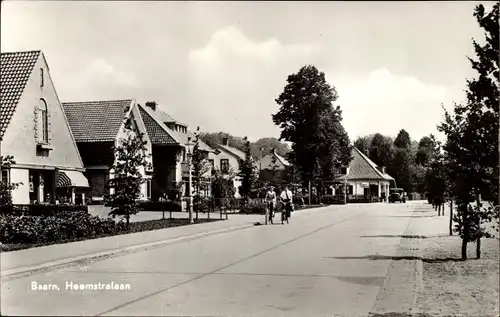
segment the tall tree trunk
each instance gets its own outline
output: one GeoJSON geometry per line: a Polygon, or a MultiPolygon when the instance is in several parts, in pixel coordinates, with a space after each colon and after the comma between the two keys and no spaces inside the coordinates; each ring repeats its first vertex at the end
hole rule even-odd
{"type": "Polygon", "coordinates": [[[462,260],[466,260],[467,258],[467,245],[469,236],[469,232],[468,215],[467,216],[468,210],[468,206],[466,206],[467,210],[467,211],[463,216],[462,222],[463,220],[462,229],[462,234],[463,232],[462,241],[462,247],[461,252],[462,260]]]}
{"type": "MultiPolygon", "coordinates": [[[[482,229],[480,229],[481,221],[481,213],[479,212],[480,208],[481,199],[480,195],[477,195],[477,205],[478,215],[476,220],[476,224],[479,231],[482,229]]],[[[481,255],[481,238],[480,231],[479,233],[476,240],[476,255],[477,259],[480,259],[481,255]]]]}
{"type": "Polygon", "coordinates": [[[311,205],[312,189],[311,182],[309,179],[308,186],[308,192],[309,196],[308,194],[309,198],[308,196],[309,200],[309,205],[311,205]]]}
{"type": "Polygon", "coordinates": [[[467,241],[464,236],[464,238],[462,238],[462,243],[461,254],[462,260],[466,260],[467,258],[467,241]]]}
{"type": "Polygon", "coordinates": [[[453,197],[450,202],[449,225],[449,235],[452,236],[453,234],[453,197]]]}

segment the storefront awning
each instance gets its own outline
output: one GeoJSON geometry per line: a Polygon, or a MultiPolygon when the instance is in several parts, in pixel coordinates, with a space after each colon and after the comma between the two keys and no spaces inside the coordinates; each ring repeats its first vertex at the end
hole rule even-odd
{"type": "Polygon", "coordinates": [[[76,171],[70,171],[67,170],[63,171],[59,171],[58,175],[57,186],[58,187],[89,187],[89,184],[87,179],[83,174],[83,173],[76,171]]]}

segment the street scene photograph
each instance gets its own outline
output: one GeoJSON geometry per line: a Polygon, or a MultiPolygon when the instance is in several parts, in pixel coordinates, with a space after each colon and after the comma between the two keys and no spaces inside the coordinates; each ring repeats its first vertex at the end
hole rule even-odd
{"type": "Polygon", "coordinates": [[[500,86],[499,1],[6,1],[0,3],[0,316],[32,316],[415,317],[500,317],[500,211],[499,194],[500,86]]]}

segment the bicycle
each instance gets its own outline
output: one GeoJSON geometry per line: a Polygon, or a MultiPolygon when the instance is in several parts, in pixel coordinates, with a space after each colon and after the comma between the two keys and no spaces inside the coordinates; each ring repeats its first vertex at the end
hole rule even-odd
{"type": "Polygon", "coordinates": [[[291,210],[291,202],[284,202],[283,205],[283,209],[281,215],[281,221],[283,225],[286,220],[287,225],[288,223],[289,225],[289,221],[291,210]]]}
{"type": "Polygon", "coordinates": [[[268,202],[267,205],[267,207],[269,218],[268,218],[270,223],[273,224],[274,214],[275,214],[274,209],[274,203],[272,202],[268,202]]]}

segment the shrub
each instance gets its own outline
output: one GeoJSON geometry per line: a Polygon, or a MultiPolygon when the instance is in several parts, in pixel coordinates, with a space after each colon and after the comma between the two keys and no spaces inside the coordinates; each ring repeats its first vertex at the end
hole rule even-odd
{"type": "Polygon", "coordinates": [[[321,203],[324,204],[330,205],[335,204],[344,204],[344,196],[340,195],[326,195],[321,197],[321,203]]]}
{"type": "Polygon", "coordinates": [[[10,214],[0,214],[0,239],[2,243],[11,244],[28,244],[47,243],[103,235],[115,234],[126,230],[125,224],[121,222],[117,223],[109,218],[105,220],[87,213],[79,212],[63,212],[63,216],[58,215],[42,216],[10,214]]]}
{"type": "Polygon", "coordinates": [[[240,208],[240,213],[247,214],[265,214],[266,212],[266,203],[258,201],[250,201],[249,203],[240,208]]]}
{"type": "Polygon", "coordinates": [[[28,215],[35,216],[47,216],[66,217],[70,214],[75,213],[81,213],[85,214],[88,213],[88,207],[81,205],[68,205],[60,204],[56,205],[44,204],[32,204],[28,205],[12,205],[5,208],[1,208],[0,214],[28,215]]]}
{"type": "Polygon", "coordinates": [[[203,213],[210,212],[213,208],[213,199],[210,197],[195,196],[193,199],[194,205],[194,211],[203,212],[203,213]]]}

